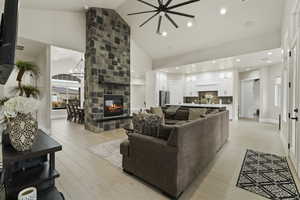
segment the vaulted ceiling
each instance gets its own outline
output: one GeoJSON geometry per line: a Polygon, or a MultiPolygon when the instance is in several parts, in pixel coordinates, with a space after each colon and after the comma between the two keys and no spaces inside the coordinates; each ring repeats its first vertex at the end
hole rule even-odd
{"type": "MultiPolygon", "coordinates": [[[[156,34],[158,19],[158,15],[141,29],[139,25],[154,14],[150,13],[142,15],[131,16],[127,16],[127,13],[151,10],[150,7],[136,0],[20,0],[21,8],[84,12],[85,7],[99,7],[115,9],[122,15],[131,26],[133,38],[139,45],[142,48],[156,61],[166,58],[170,58],[185,54],[192,52],[219,46],[225,43],[244,40],[262,35],[268,35],[280,34],[284,4],[284,0],[202,0],[196,3],[174,9],[176,11],[188,13],[196,16],[192,27],[188,28],[187,23],[190,19],[172,14],[172,18],[178,23],[179,27],[177,30],[166,18],[162,22],[162,30],[168,33],[167,37],[156,34]],[[227,15],[220,15],[220,8],[227,8],[227,15]]],[[[170,5],[175,5],[189,0],[173,0],[170,5]]],[[[157,0],[144,0],[150,3],[157,4],[157,0]]],[[[5,0],[0,0],[2,4],[5,0]]]]}
{"type": "MultiPolygon", "coordinates": [[[[162,29],[168,33],[167,37],[156,34],[158,19],[158,15],[147,24],[141,28],[139,27],[145,20],[153,15],[153,13],[133,16],[127,16],[127,13],[151,10],[152,8],[135,0],[128,0],[117,9],[131,25],[133,36],[140,46],[148,52],[153,59],[161,59],[167,57],[179,55],[201,49],[217,46],[232,41],[236,41],[270,33],[280,32],[284,5],[284,0],[205,0],[175,9],[177,11],[191,14],[196,16],[193,27],[188,28],[187,23],[189,19],[181,16],[173,15],[172,16],[179,26],[177,30],[167,19],[163,20],[162,29]],[[220,15],[220,8],[227,8],[227,15],[220,15]]],[[[188,1],[186,0],[173,0],[171,4],[172,5],[188,1]]],[[[157,0],[148,0],[146,1],[157,5],[157,0]]]]}
{"type": "MultiPolygon", "coordinates": [[[[106,8],[115,9],[125,2],[125,0],[19,0],[21,8],[34,9],[56,10],[65,11],[83,11],[87,5],[88,8],[89,7],[99,7],[106,8]]],[[[1,3],[5,2],[3,1],[5,0],[0,0],[1,3]]]]}

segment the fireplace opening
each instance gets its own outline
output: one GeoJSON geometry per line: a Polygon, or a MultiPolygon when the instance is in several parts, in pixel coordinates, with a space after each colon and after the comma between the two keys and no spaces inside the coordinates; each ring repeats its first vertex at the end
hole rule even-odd
{"type": "Polygon", "coordinates": [[[104,98],[104,117],[110,117],[123,115],[124,111],[123,102],[123,96],[121,95],[105,95],[104,98]]]}

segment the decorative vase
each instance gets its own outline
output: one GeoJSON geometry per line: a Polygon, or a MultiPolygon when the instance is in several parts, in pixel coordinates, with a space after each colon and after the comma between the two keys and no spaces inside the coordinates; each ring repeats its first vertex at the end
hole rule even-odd
{"type": "Polygon", "coordinates": [[[31,149],[33,145],[36,140],[38,132],[38,125],[37,121],[33,118],[31,114],[22,114],[18,113],[16,117],[9,120],[8,127],[8,131],[10,142],[14,149],[21,152],[31,150],[31,149]]]}
{"type": "Polygon", "coordinates": [[[20,192],[18,196],[18,200],[37,200],[37,189],[33,187],[32,187],[25,189],[20,192]]]}

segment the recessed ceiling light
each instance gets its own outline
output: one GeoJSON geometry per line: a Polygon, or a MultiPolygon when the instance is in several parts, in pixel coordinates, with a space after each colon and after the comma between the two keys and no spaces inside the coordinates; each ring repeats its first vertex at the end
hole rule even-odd
{"type": "Polygon", "coordinates": [[[216,64],[216,61],[214,60],[211,62],[214,64],[216,64]]]}
{"type": "Polygon", "coordinates": [[[164,31],[160,34],[165,37],[169,34],[165,31],[164,31]]]}
{"type": "Polygon", "coordinates": [[[179,70],[179,67],[176,67],[176,70],[179,70]]]}
{"type": "Polygon", "coordinates": [[[241,61],[238,57],[236,60],[236,62],[240,62],[241,61]]]}
{"type": "Polygon", "coordinates": [[[268,52],[268,55],[272,55],[273,53],[272,52],[268,52]]]}
{"type": "Polygon", "coordinates": [[[192,27],[193,26],[193,22],[189,21],[188,23],[187,21],[187,27],[192,27]]]}
{"type": "Polygon", "coordinates": [[[227,11],[227,9],[225,8],[221,8],[220,11],[221,16],[222,15],[226,15],[227,11]]]}

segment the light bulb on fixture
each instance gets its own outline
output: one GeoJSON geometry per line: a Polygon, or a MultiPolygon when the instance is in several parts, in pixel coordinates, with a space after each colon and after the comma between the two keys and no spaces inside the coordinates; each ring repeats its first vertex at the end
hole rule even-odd
{"type": "Polygon", "coordinates": [[[192,21],[188,21],[187,23],[187,27],[192,27],[193,26],[193,22],[192,21]]]}
{"type": "Polygon", "coordinates": [[[226,15],[227,13],[227,9],[225,8],[221,8],[220,11],[221,16],[222,15],[226,15]]]}
{"type": "Polygon", "coordinates": [[[160,34],[165,37],[169,34],[165,31],[164,31],[160,34]]]}

